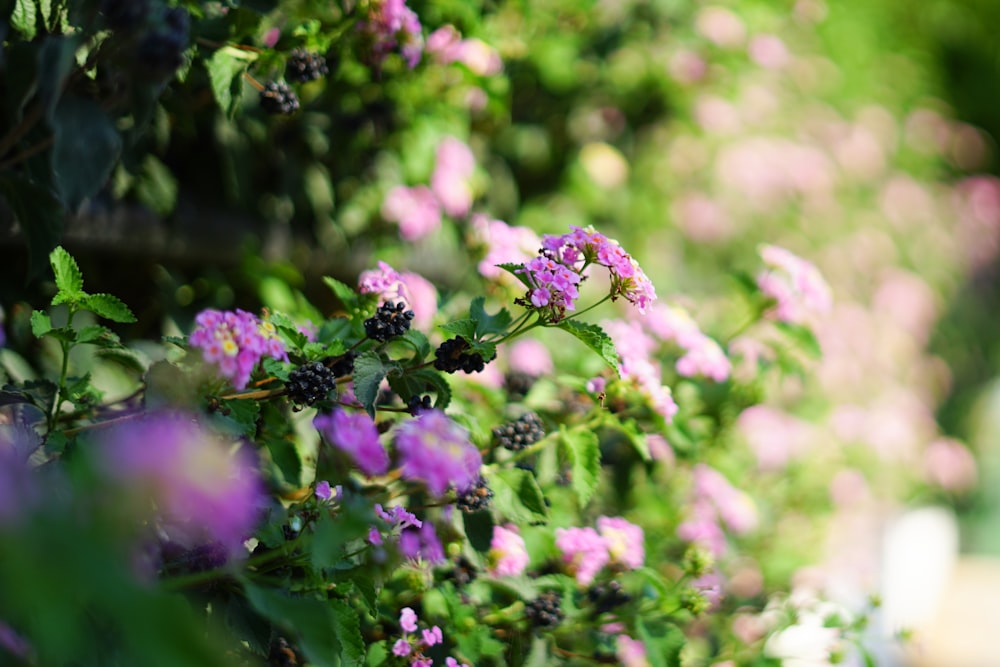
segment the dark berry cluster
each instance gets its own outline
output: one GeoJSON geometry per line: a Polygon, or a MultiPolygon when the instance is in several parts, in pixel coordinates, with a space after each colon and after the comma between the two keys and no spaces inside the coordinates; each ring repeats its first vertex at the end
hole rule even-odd
{"type": "Polygon", "coordinates": [[[313,406],[317,401],[327,398],[336,385],[334,372],[318,360],[301,366],[292,371],[286,384],[286,388],[289,399],[297,405],[313,406]]]}
{"type": "Polygon", "coordinates": [[[286,64],[285,77],[288,81],[303,83],[325,77],[330,71],[325,57],[318,53],[310,53],[302,49],[293,49],[286,64]]]}
{"type": "Polygon", "coordinates": [[[490,502],[494,495],[484,478],[481,475],[474,484],[462,492],[457,493],[457,507],[463,511],[468,513],[475,512],[485,509],[489,506],[490,502]]]}
{"type": "Polygon", "coordinates": [[[511,371],[506,374],[504,378],[504,388],[513,400],[519,400],[525,397],[538,378],[525,372],[511,371]]]}
{"type": "Polygon", "coordinates": [[[542,592],[537,598],[526,604],[525,615],[534,627],[540,629],[547,629],[555,627],[561,622],[564,616],[561,606],[561,597],[559,593],[554,591],[542,592]]]}
{"type": "Polygon", "coordinates": [[[436,349],[434,367],[438,370],[448,373],[453,373],[460,370],[466,373],[481,372],[485,367],[486,362],[479,354],[468,352],[469,342],[461,336],[445,341],[436,349]]]}
{"type": "Polygon", "coordinates": [[[158,78],[169,76],[184,63],[183,54],[188,45],[190,26],[190,16],[185,9],[177,7],[165,9],[160,20],[144,34],[138,46],[137,57],[140,64],[151,77],[158,78]]]}
{"type": "Polygon", "coordinates": [[[477,569],[473,563],[469,561],[466,557],[460,556],[455,563],[453,570],[444,575],[445,578],[454,582],[457,588],[461,588],[472,582],[476,577],[478,573],[477,569]]]}
{"type": "Polygon", "coordinates": [[[546,436],[545,429],[538,415],[533,412],[528,412],[513,421],[501,425],[493,429],[493,435],[497,444],[511,451],[519,451],[539,441],[546,436]]]}
{"type": "Polygon", "coordinates": [[[150,11],[150,5],[149,0],[101,0],[100,11],[108,27],[116,31],[122,31],[134,28],[144,22],[150,11]]]}
{"type": "Polygon", "coordinates": [[[276,115],[281,114],[286,115],[291,114],[298,110],[300,105],[298,98],[294,91],[284,81],[269,81],[260,94],[260,100],[261,108],[267,113],[276,115]]]}
{"type": "Polygon", "coordinates": [[[611,582],[596,584],[590,587],[587,592],[587,598],[594,606],[594,613],[599,614],[610,611],[617,607],[627,603],[631,600],[631,596],[625,593],[620,582],[616,581],[609,581],[611,582]]]}
{"type": "Polygon", "coordinates": [[[364,325],[366,335],[375,341],[384,342],[390,339],[405,334],[409,329],[414,315],[413,311],[405,310],[405,303],[386,302],[379,306],[374,316],[365,320],[364,325]]]}
{"type": "Polygon", "coordinates": [[[431,397],[428,395],[416,395],[411,397],[407,403],[407,409],[411,415],[415,416],[420,412],[426,410],[430,410],[432,407],[431,397]]]}
{"type": "Polygon", "coordinates": [[[333,357],[327,357],[322,362],[329,367],[335,378],[343,377],[353,373],[354,362],[357,357],[357,353],[353,351],[349,351],[337,358],[333,357]]]}

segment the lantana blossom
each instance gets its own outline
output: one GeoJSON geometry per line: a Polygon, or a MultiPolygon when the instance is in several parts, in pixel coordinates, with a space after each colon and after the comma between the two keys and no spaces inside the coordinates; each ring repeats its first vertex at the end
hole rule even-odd
{"type": "Polygon", "coordinates": [[[642,528],[621,517],[612,517],[600,516],[597,521],[597,527],[598,531],[605,542],[610,560],[628,569],[635,569],[642,567],[645,558],[644,535],[642,528]]]}
{"type": "Polygon", "coordinates": [[[592,527],[572,527],[567,529],[560,528],[556,529],[556,545],[562,555],[563,560],[570,568],[579,584],[586,587],[592,582],[596,575],[610,560],[606,540],[592,527]]]}
{"type": "Polygon", "coordinates": [[[229,379],[237,390],[242,390],[247,386],[252,372],[263,357],[267,356],[284,361],[288,361],[287,353],[273,325],[260,319],[251,313],[242,310],[228,311],[207,309],[200,312],[195,319],[196,326],[189,338],[190,346],[201,350],[204,359],[217,367],[221,375],[229,379]]]}
{"type": "Polygon", "coordinates": [[[424,46],[421,23],[415,12],[406,5],[406,0],[374,0],[370,3],[371,11],[369,16],[358,24],[361,31],[367,35],[371,42],[371,52],[376,65],[380,64],[388,54],[398,47],[405,61],[411,69],[419,63],[424,46]]]}
{"type": "Polygon", "coordinates": [[[508,524],[504,526],[494,526],[489,553],[490,562],[489,573],[494,576],[516,576],[522,573],[529,563],[529,557],[524,540],[519,533],[516,526],[508,524]]]}
{"type": "Polygon", "coordinates": [[[385,473],[389,464],[388,455],[379,440],[379,434],[373,421],[365,413],[351,413],[338,408],[331,413],[319,414],[313,419],[313,424],[326,440],[339,450],[346,452],[364,473],[371,476],[385,473]]]}
{"type": "Polygon", "coordinates": [[[395,445],[401,460],[403,477],[423,482],[434,496],[442,496],[452,485],[459,491],[464,491],[478,479],[482,462],[481,455],[471,441],[467,430],[447,417],[444,412],[435,409],[421,411],[418,416],[399,425],[396,432],[395,445]]]}
{"type": "Polygon", "coordinates": [[[767,268],[757,276],[757,284],[762,293],[775,300],[776,304],[771,313],[777,320],[790,323],[805,323],[811,316],[827,314],[832,306],[832,291],[817,268],[811,263],[783,248],[772,245],[763,245],[758,252],[767,268]]]}

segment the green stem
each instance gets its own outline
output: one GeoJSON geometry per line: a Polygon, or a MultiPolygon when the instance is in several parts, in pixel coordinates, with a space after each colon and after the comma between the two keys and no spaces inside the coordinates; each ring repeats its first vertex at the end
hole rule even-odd
{"type": "MultiPolygon", "coordinates": [[[[69,356],[72,345],[70,341],[60,340],[60,346],[62,353],[62,359],[60,375],[56,393],[48,423],[49,431],[52,431],[56,424],[59,413],[66,394],[66,380],[68,376],[69,360],[69,356]]],[[[76,310],[74,306],[70,303],[69,307],[66,328],[72,330],[72,323],[76,310]]]]}

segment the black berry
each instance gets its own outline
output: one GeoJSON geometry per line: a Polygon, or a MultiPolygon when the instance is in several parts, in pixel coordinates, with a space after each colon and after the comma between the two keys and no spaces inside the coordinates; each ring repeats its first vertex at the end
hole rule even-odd
{"type": "Polygon", "coordinates": [[[353,351],[349,351],[337,358],[329,357],[323,360],[323,363],[328,366],[335,377],[342,377],[353,373],[353,368],[357,353],[353,351]]]}
{"type": "Polygon", "coordinates": [[[432,409],[431,397],[427,395],[420,396],[416,395],[411,397],[407,403],[407,409],[411,415],[415,416],[422,411],[432,409]]]}
{"type": "Polygon", "coordinates": [[[545,429],[538,415],[533,412],[528,412],[511,422],[506,423],[493,429],[493,435],[498,445],[513,451],[519,451],[541,440],[545,435],[545,429]]]}
{"type": "Polygon", "coordinates": [[[294,92],[284,81],[270,81],[265,86],[264,90],[260,94],[260,103],[263,110],[270,114],[291,114],[299,109],[299,100],[294,92]]]}
{"type": "Polygon", "coordinates": [[[469,513],[476,512],[487,508],[494,494],[487,484],[486,480],[481,475],[474,484],[464,491],[458,493],[456,503],[459,509],[469,513]]]}
{"type": "Polygon", "coordinates": [[[504,387],[511,398],[517,400],[524,398],[538,378],[525,372],[510,371],[504,376],[504,387]]]}
{"type": "Polygon", "coordinates": [[[595,605],[594,612],[598,614],[610,611],[619,606],[627,603],[631,600],[631,596],[624,592],[619,581],[611,581],[607,583],[596,584],[587,590],[587,597],[589,601],[595,605]]]}
{"type": "Polygon", "coordinates": [[[336,385],[334,373],[321,362],[315,361],[301,366],[290,373],[286,388],[289,399],[296,404],[310,406],[321,400],[327,398],[336,385]]]}
{"type": "Polygon", "coordinates": [[[285,77],[288,81],[303,83],[325,77],[329,72],[328,64],[324,56],[318,53],[309,53],[302,49],[293,49],[286,64],[285,77]]]}
{"type": "Polygon", "coordinates": [[[444,342],[436,349],[434,367],[444,372],[453,373],[460,370],[466,373],[481,372],[485,367],[486,361],[478,354],[465,351],[470,348],[468,341],[461,337],[457,337],[444,342]]]}
{"type": "Polygon", "coordinates": [[[364,325],[366,334],[369,338],[381,342],[403,335],[409,328],[414,315],[413,311],[405,310],[404,303],[386,302],[379,306],[374,316],[365,320],[364,325]]]}
{"type": "Polygon", "coordinates": [[[562,620],[564,615],[561,609],[561,596],[556,591],[542,592],[538,597],[526,604],[525,615],[534,627],[540,629],[548,629],[557,626],[562,620]]]}

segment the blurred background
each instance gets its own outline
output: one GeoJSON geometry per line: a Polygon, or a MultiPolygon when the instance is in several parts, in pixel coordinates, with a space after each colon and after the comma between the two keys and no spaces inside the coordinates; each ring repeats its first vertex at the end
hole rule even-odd
{"type": "MultiPolygon", "coordinates": [[[[871,631],[886,663],[919,667],[990,667],[1000,664],[991,640],[1000,629],[1000,348],[1000,186],[996,139],[1000,130],[1000,4],[992,0],[781,0],[698,2],[691,0],[410,1],[428,32],[447,24],[483,46],[457,65],[429,47],[413,72],[396,60],[371,69],[350,36],[334,38],[338,3],[283,2],[279,11],[250,16],[223,39],[256,47],[305,45],[326,51],[330,75],[297,89],[302,109],[288,118],[267,116],[251,81],[233,75],[226,98],[202,60],[167,87],[141,140],[129,144],[107,183],[66,225],[64,244],[78,259],[92,289],[116,293],[157,331],[131,331],[134,337],[187,329],[194,313],[205,307],[333,308],[319,277],[330,274],[350,284],[378,258],[427,276],[446,296],[475,274],[465,248],[476,232],[467,212],[445,216],[441,231],[400,242],[401,224],[384,205],[393,187],[428,184],[442,139],[456,136],[472,150],[477,165],[467,184],[478,212],[545,233],[593,223],[639,257],[664,300],[689,305],[703,326],[722,338],[733,317],[725,311],[732,270],[755,271],[759,244],[778,244],[816,263],[833,288],[836,307],[815,331],[825,355],[811,374],[769,389],[776,398],[739,416],[735,436],[755,471],[749,486],[769,490],[775,507],[791,506],[759,544],[764,585],[790,578],[851,605],[876,590],[885,603],[871,631]],[[914,639],[902,650],[890,639],[909,630],[914,639]]],[[[27,302],[45,300],[38,284],[11,280],[0,286],[3,303],[22,302],[7,313],[13,347],[28,345],[27,302]]],[[[211,20],[231,3],[190,3],[205,15],[194,24],[191,46],[206,59],[218,45],[211,20]]],[[[29,274],[22,239],[8,216],[0,255],[11,276],[29,274]]],[[[251,72],[263,82],[281,68],[262,57],[251,72]]]]}

